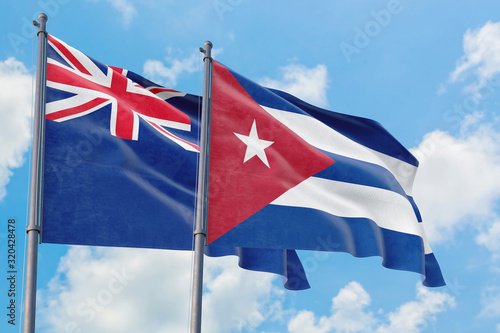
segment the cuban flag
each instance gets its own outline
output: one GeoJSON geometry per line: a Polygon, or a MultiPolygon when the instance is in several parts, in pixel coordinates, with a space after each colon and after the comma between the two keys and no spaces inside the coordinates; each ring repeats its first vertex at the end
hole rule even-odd
{"type": "Polygon", "coordinates": [[[421,273],[425,286],[443,286],[444,282],[439,266],[426,239],[420,214],[412,196],[412,185],[419,162],[403,146],[378,123],[371,120],[328,111],[310,105],[286,93],[262,87],[214,61],[213,79],[210,155],[208,224],[208,241],[209,245],[278,249],[293,249],[348,252],[357,257],[382,256],[384,267],[421,273]]]}
{"type": "MultiPolygon", "coordinates": [[[[43,216],[41,238],[43,243],[190,250],[193,246],[197,161],[199,157],[199,127],[201,98],[162,87],[132,72],[120,68],[107,66],[89,57],[53,36],[48,36],[45,151],[43,198],[43,216]]],[[[285,287],[291,289],[304,289],[309,287],[304,271],[296,252],[292,249],[247,248],[239,246],[219,246],[214,244],[206,247],[205,253],[210,256],[239,255],[239,266],[248,269],[281,274],[284,278],[285,287]]]]}

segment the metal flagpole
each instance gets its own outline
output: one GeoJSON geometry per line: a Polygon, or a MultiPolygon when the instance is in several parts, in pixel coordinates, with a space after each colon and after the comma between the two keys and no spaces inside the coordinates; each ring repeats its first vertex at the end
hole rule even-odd
{"type": "Polygon", "coordinates": [[[27,254],[25,292],[24,315],[24,333],[34,333],[35,329],[36,287],[37,273],[37,267],[38,245],[39,240],[42,197],[43,167],[43,155],[45,119],[46,66],[47,62],[46,52],[47,42],[46,22],[48,18],[46,14],[42,13],[38,15],[39,22],[32,21],[39,29],[37,34],[38,38],[38,49],[36,83],[35,106],[33,134],[32,161],[31,174],[30,198],[29,213],[29,223],[26,231],[28,235],[27,242],[27,254]]]}
{"type": "Polygon", "coordinates": [[[204,43],[205,49],[200,48],[200,51],[205,54],[204,59],[204,70],[203,93],[202,109],[200,143],[200,158],[198,174],[198,189],[197,196],[196,225],[194,233],[195,242],[193,276],[193,288],[191,318],[191,333],[201,333],[202,303],[203,275],[204,249],[207,231],[208,191],[208,177],[209,169],[208,165],[209,157],[210,135],[209,137],[210,127],[211,96],[212,60],[211,55],[212,43],[208,41],[204,43]]]}

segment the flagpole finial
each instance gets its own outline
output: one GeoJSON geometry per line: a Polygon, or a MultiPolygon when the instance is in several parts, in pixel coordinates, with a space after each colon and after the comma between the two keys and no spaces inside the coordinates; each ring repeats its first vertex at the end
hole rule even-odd
{"type": "Polygon", "coordinates": [[[38,32],[37,33],[37,37],[40,33],[44,33],[47,37],[46,27],[46,23],[48,19],[48,18],[47,14],[43,13],[40,13],[38,16],[38,23],[37,21],[33,21],[33,25],[39,28],[38,32]]]}
{"type": "Polygon", "coordinates": [[[38,19],[39,21],[43,20],[47,21],[48,19],[48,18],[47,14],[43,13],[41,13],[38,15],[38,19]]]}
{"type": "Polygon", "coordinates": [[[208,58],[208,59],[212,60],[211,51],[213,46],[212,42],[208,41],[207,40],[204,44],[205,50],[204,55],[205,53],[205,58],[204,56],[203,61],[208,58]]]}
{"type": "Polygon", "coordinates": [[[208,41],[207,40],[204,44],[204,47],[206,48],[200,47],[199,50],[201,53],[205,54],[205,57],[203,58],[203,62],[206,58],[210,58],[211,60],[211,50],[213,46],[212,42],[208,41]]]}

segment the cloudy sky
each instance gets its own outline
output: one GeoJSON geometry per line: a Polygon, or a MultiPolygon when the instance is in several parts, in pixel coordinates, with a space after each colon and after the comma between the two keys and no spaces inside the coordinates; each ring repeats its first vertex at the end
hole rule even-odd
{"type": "MultiPolygon", "coordinates": [[[[300,252],[312,289],[293,293],[283,288],[281,278],[270,274],[245,271],[237,267],[236,258],[208,258],[206,267],[203,322],[204,332],[309,332],[313,333],[394,332],[500,332],[500,4],[495,1],[411,1],[407,0],[345,1],[275,1],[215,0],[211,1],[132,0],[27,0],[1,2],[0,39],[0,296],[0,332],[18,332],[29,172],[30,133],[37,33],[30,23],[41,12],[48,13],[47,31],[103,63],[133,70],[170,88],[200,95],[202,61],[198,49],[206,39],[213,42],[216,59],[251,79],[265,85],[284,90],[318,106],[379,121],[419,158],[420,166],[414,187],[415,198],[423,216],[427,234],[448,286],[431,289],[422,286],[418,274],[384,269],[379,258],[357,259],[342,253],[300,252]],[[8,325],[7,220],[16,219],[16,262],[19,272],[16,277],[17,315],[15,325],[8,325]]],[[[89,247],[41,244],[39,258],[37,332],[186,332],[188,327],[192,254],[185,252],[89,247]]]]}

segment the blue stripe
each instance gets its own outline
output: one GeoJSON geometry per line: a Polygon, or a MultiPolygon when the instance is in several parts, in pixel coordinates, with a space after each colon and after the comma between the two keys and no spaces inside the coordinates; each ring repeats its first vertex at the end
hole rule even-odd
{"type": "Polygon", "coordinates": [[[444,286],[445,282],[443,277],[438,263],[433,253],[425,255],[425,264],[426,274],[423,281],[423,285],[430,287],[435,287],[444,286]]]}
{"type": "Polygon", "coordinates": [[[331,157],[336,162],[326,169],[313,176],[317,177],[362,185],[370,186],[388,190],[395,192],[405,197],[408,197],[400,184],[391,172],[384,168],[378,165],[332,153],[323,151],[327,155],[331,157]]]}
{"type": "Polygon", "coordinates": [[[339,113],[319,108],[311,105],[287,93],[277,90],[263,87],[235,72],[228,68],[232,74],[255,101],[261,105],[277,109],[301,114],[308,115],[319,120],[331,128],[354,141],[372,149],[413,165],[418,167],[418,162],[415,157],[386,130],[377,122],[373,120],[339,113]]]}
{"type": "Polygon", "coordinates": [[[328,152],[322,151],[336,161],[335,163],[326,169],[314,175],[314,177],[361,185],[375,187],[392,191],[401,195],[409,201],[412,206],[418,221],[421,222],[421,218],[420,213],[412,197],[406,194],[400,184],[391,172],[384,168],[378,165],[350,158],[340,155],[328,152]]]}
{"type": "Polygon", "coordinates": [[[411,204],[415,213],[418,222],[422,222],[422,218],[419,210],[413,198],[414,197],[408,196],[407,197],[411,204]]]}
{"type": "Polygon", "coordinates": [[[423,241],[419,236],[402,233],[378,227],[373,221],[365,218],[347,218],[336,216],[315,209],[269,205],[215,241],[212,245],[223,246],[232,246],[236,244],[244,247],[289,248],[308,250],[345,252],[357,257],[382,256],[383,260],[383,265],[388,268],[415,272],[433,277],[427,282],[435,286],[439,282],[437,278],[441,275],[433,264],[427,264],[424,249],[423,241]]]}

